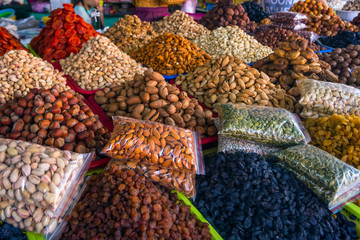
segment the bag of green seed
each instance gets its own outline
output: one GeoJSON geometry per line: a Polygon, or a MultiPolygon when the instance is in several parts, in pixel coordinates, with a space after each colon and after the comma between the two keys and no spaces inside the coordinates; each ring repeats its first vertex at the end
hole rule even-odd
{"type": "Polygon", "coordinates": [[[226,104],[217,104],[216,107],[219,117],[218,132],[219,136],[224,135],[244,140],[247,140],[265,144],[274,147],[287,147],[301,144],[305,144],[310,141],[310,137],[308,133],[297,116],[286,110],[285,109],[252,105],[224,103],[226,104]]]}
{"type": "Polygon", "coordinates": [[[311,145],[297,145],[282,151],[276,152],[269,155],[268,160],[277,162],[281,166],[293,173],[325,203],[331,211],[335,213],[341,210],[341,208],[346,203],[353,200],[359,196],[360,192],[360,171],[344,162],[338,159],[332,155],[318,148],[311,145]]]}

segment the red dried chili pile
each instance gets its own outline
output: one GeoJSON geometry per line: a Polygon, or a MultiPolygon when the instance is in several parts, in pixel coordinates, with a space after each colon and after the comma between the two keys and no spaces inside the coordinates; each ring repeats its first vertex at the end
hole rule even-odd
{"type": "Polygon", "coordinates": [[[51,12],[50,18],[38,36],[32,39],[30,45],[36,52],[40,56],[45,60],[62,59],[70,55],[72,52],[76,54],[81,48],[84,43],[90,39],[90,38],[99,34],[95,31],[91,25],[87,23],[78,15],[75,12],[72,4],[63,4],[64,8],[62,9],[56,9],[51,12]]]}
{"type": "Polygon", "coordinates": [[[8,32],[6,28],[2,27],[0,27],[0,56],[2,56],[7,52],[11,50],[24,50],[28,51],[20,42],[18,39],[8,32]]]}

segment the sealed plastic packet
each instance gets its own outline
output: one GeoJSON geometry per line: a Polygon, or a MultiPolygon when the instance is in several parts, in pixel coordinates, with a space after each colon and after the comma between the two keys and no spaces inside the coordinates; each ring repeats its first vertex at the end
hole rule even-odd
{"type": "Polygon", "coordinates": [[[113,117],[114,123],[114,130],[110,140],[103,149],[102,153],[114,159],[127,159],[132,162],[139,163],[143,166],[160,166],[163,168],[199,174],[204,174],[205,172],[201,151],[201,147],[199,135],[195,132],[181,128],[150,121],[146,121],[120,116],[113,117]]]}
{"type": "Polygon", "coordinates": [[[278,12],[270,16],[269,17],[271,21],[281,23],[302,22],[306,23],[308,20],[308,19],[307,15],[301,13],[293,12],[278,12]]]}
{"type": "Polygon", "coordinates": [[[311,145],[298,145],[269,155],[268,160],[276,162],[281,166],[292,172],[325,203],[326,203],[331,211],[335,213],[339,211],[343,205],[359,196],[360,192],[360,171],[353,167],[338,159],[332,155],[318,148],[311,145]]]}
{"type": "Polygon", "coordinates": [[[252,105],[238,104],[232,104],[227,103],[223,104],[218,104],[215,106],[218,112],[219,117],[218,136],[222,135],[264,144],[274,147],[286,147],[295,145],[308,143],[310,141],[310,137],[308,133],[297,116],[284,109],[252,105]]]}

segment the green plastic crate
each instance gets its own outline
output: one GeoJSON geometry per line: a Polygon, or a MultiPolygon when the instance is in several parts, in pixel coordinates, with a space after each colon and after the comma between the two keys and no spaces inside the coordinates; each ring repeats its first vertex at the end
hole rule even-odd
{"type": "Polygon", "coordinates": [[[341,213],[346,216],[348,220],[355,223],[356,225],[356,231],[359,238],[360,240],[360,207],[353,203],[348,203],[341,211],[341,213]],[[351,216],[355,216],[356,218],[357,219],[353,220],[349,217],[351,216]]]}

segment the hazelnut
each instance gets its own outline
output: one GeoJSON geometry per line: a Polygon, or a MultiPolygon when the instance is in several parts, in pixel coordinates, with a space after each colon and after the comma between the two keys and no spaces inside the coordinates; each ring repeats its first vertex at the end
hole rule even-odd
{"type": "Polygon", "coordinates": [[[74,130],[78,133],[82,133],[80,132],[86,131],[86,127],[83,123],[79,122],[74,126],[74,130]]]}

